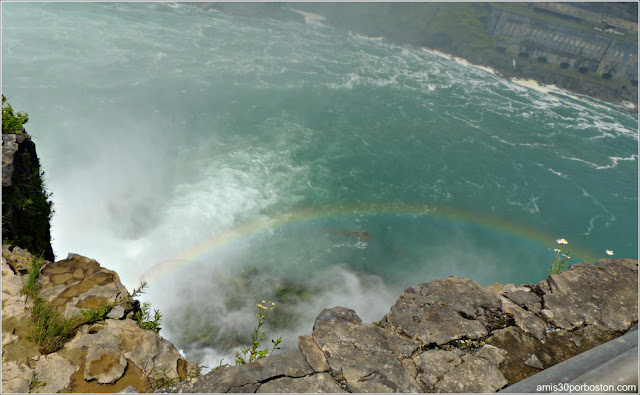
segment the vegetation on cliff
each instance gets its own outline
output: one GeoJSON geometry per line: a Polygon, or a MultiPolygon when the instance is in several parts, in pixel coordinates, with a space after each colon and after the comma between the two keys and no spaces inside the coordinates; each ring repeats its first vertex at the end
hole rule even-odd
{"type": "Polygon", "coordinates": [[[31,317],[33,324],[28,339],[37,343],[40,347],[41,353],[48,354],[56,351],[63,347],[65,343],[74,337],[79,327],[85,324],[90,324],[104,320],[106,316],[110,311],[113,306],[108,305],[98,309],[90,309],[81,311],[81,313],[70,317],[66,317],[51,306],[40,294],[39,278],[44,261],[40,258],[34,258],[32,261],[28,279],[21,291],[27,298],[32,300],[33,304],[31,308],[31,317]]]}
{"type": "Polygon", "coordinates": [[[25,132],[23,126],[24,124],[28,122],[28,114],[19,112],[14,113],[13,109],[11,105],[7,103],[6,97],[2,94],[2,134],[19,134],[25,132]]]}
{"type": "MultiPolygon", "coordinates": [[[[35,151],[35,146],[28,135],[24,130],[23,126],[28,120],[28,114],[19,112],[15,113],[3,94],[2,99],[2,109],[3,113],[2,124],[3,134],[17,134],[17,151],[11,154],[21,158],[13,158],[13,174],[7,175],[9,185],[5,184],[5,177],[3,173],[2,206],[2,230],[4,243],[21,246],[36,255],[42,255],[45,260],[53,260],[54,256],[50,242],[50,220],[54,212],[51,199],[52,194],[47,192],[43,182],[44,172],[40,170],[40,163],[35,151]]],[[[5,162],[4,153],[4,137],[3,140],[3,162],[5,162]]]]}

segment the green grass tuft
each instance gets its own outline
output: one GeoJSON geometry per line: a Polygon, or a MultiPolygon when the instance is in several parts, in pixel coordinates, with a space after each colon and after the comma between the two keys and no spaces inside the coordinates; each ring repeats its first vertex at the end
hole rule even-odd
{"type": "Polygon", "coordinates": [[[40,347],[40,352],[44,354],[48,354],[56,351],[62,348],[66,342],[72,339],[75,335],[79,327],[83,325],[102,321],[114,306],[108,305],[98,309],[93,309],[83,310],[81,314],[77,314],[71,317],[66,317],[57,311],[43,298],[39,294],[40,289],[39,282],[40,272],[43,265],[43,258],[35,257],[32,261],[27,280],[20,292],[34,302],[30,309],[31,315],[32,325],[27,339],[36,342],[40,347]]]}
{"type": "Polygon", "coordinates": [[[110,304],[98,309],[92,309],[82,310],[81,313],[86,319],[86,324],[90,324],[103,321],[112,309],[115,306],[110,304]]]}

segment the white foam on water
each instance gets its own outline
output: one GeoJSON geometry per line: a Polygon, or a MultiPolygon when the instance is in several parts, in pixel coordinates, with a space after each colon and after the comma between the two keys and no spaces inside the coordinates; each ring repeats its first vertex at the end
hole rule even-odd
{"type": "Polygon", "coordinates": [[[608,165],[599,165],[595,163],[579,158],[566,156],[562,155],[561,157],[565,159],[579,162],[584,163],[598,170],[612,169],[617,167],[619,161],[636,161],[639,155],[635,154],[628,157],[608,157],[612,163],[608,165]]]}

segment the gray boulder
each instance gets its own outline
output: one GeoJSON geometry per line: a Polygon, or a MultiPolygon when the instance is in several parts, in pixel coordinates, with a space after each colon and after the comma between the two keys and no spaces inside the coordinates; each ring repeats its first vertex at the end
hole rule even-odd
{"type": "Polygon", "coordinates": [[[487,328],[498,328],[505,325],[510,320],[501,310],[501,303],[497,295],[471,280],[455,277],[449,277],[417,285],[404,290],[399,299],[382,321],[382,326],[393,332],[409,338],[423,345],[441,345],[457,339],[477,339],[488,336],[487,328]]]}
{"type": "Polygon", "coordinates": [[[420,392],[421,388],[413,378],[404,369],[397,356],[389,347],[383,329],[371,324],[364,324],[354,311],[343,307],[336,307],[323,310],[316,319],[313,330],[313,339],[325,355],[329,365],[332,376],[350,392],[420,392]]]}
{"type": "Polygon", "coordinates": [[[557,327],[569,330],[592,324],[602,325],[612,330],[626,330],[634,323],[638,321],[638,261],[623,259],[619,260],[603,259],[592,265],[584,263],[575,264],[568,270],[560,274],[552,275],[538,284],[539,289],[542,294],[546,311],[544,315],[551,323],[557,327]]]}

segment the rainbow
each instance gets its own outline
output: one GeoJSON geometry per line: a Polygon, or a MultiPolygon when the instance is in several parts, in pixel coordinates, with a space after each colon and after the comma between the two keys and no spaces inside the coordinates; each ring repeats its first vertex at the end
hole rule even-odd
{"type": "MultiPolygon", "coordinates": [[[[150,282],[154,281],[166,274],[207,254],[218,248],[251,235],[297,223],[318,219],[352,215],[361,215],[388,214],[418,216],[425,216],[457,220],[514,234],[534,241],[547,247],[556,248],[555,240],[562,235],[551,235],[542,233],[530,228],[525,228],[496,217],[491,217],[473,212],[454,210],[444,206],[440,207],[414,206],[403,204],[372,204],[365,206],[358,206],[354,205],[330,207],[294,211],[274,218],[264,218],[254,221],[245,223],[228,230],[218,233],[191,246],[176,256],[151,267],[142,274],[140,280],[150,282]]],[[[573,244],[570,249],[576,257],[585,259],[595,254],[573,244]]]]}

